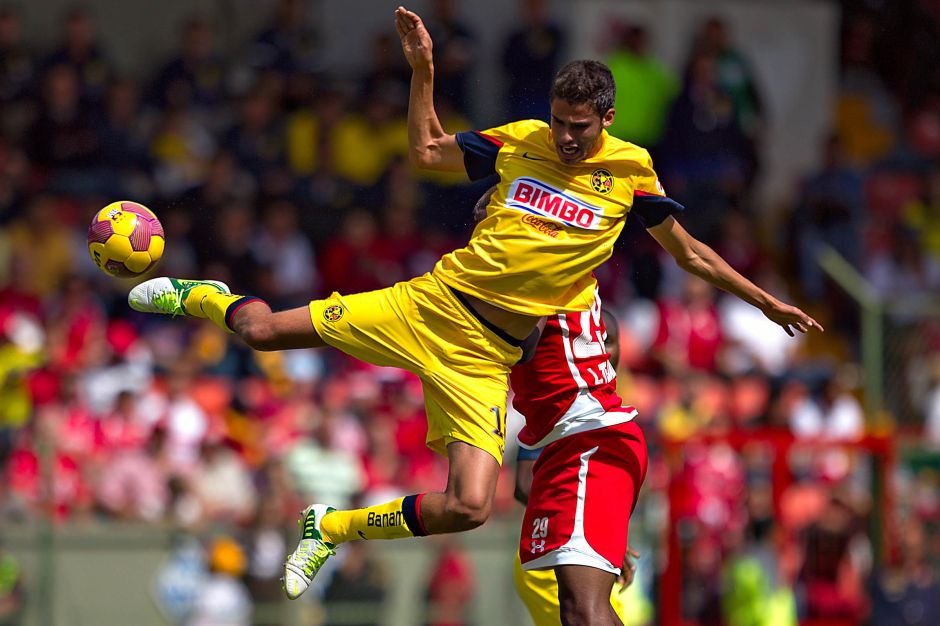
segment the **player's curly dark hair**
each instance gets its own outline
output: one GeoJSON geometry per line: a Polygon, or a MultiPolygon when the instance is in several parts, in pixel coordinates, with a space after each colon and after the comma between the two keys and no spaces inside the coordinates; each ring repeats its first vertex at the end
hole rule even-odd
{"type": "Polygon", "coordinates": [[[559,70],[554,79],[549,94],[550,101],[559,98],[573,104],[590,103],[602,118],[614,105],[616,88],[614,79],[610,69],[603,63],[593,60],[576,60],[567,64],[559,70]]]}

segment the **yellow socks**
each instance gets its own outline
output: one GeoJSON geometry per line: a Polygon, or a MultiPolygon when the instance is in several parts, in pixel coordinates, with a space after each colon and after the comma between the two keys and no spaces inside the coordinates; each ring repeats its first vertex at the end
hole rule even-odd
{"type": "Polygon", "coordinates": [[[220,292],[211,285],[198,285],[190,290],[183,302],[183,308],[188,315],[201,318],[208,318],[215,324],[228,332],[233,332],[230,325],[233,316],[237,310],[246,304],[263,301],[255,297],[224,293],[220,292]]]}
{"type": "Polygon", "coordinates": [[[395,539],[427,535],[420,521],[420,502],[424,494],[419,494],[401,498],[391,502],[356,510],[332,511],[324,515],[320,523],[320,529],[324,540],[335,545],[347,541],[363,539],[395,539]]]}

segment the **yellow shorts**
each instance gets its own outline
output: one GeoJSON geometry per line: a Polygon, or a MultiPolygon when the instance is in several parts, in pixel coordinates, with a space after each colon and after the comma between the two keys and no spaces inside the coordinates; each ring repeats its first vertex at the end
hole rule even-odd
{"type": "MultiPolygon", "coordinates": [[[[560,607],[558,597],[558,586],[556,577],[553,569],[523,571],[519,555],[517,551],[514,561],[513,574],[514,581],[517,592],[527,609],[535,626],[560,626],[560,607]]],[[[615,611],[625,624],[630,624],[625,615],[625,606],[620,594],[620,584],[615,584],[611,593],[611,603],[615,611]]]]}
{"type": "Polygon", "coordinates": [[[309,306],[312,322],[317,332],[327,343],[360,360],[377,365],[397,367],[415,373],[422,380],[428,425],[427,446],[446,456],[446,445],[453,441],[462,441],[486,451],[501,463],[504,451],[506,406],[509,369],[521,358],[522,350],[501,338],[487,328],[459,302],[450,288],[429,273],[381,290],[344,296],[334,292],[328,299],[312,301],[309,306]]]}

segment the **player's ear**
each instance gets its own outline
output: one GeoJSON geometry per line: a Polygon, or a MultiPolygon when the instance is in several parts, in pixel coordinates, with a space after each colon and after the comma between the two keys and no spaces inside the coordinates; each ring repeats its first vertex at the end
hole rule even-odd
{"type": "Polygon", "coordinates": [[[614,119],[615,113],[615,109],[610,107],[602,117],[602,126],[604,129],[609,128],[612,124],[614,119]]]}

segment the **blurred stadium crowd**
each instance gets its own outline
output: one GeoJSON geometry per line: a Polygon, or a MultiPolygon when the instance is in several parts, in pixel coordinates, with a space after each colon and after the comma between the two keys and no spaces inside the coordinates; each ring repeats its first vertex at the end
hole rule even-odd
{"type": "MultiPolygon", "coordinates": [[[[472,227],[469,209],[487,185],[413,172],[405,160],[408,74],[392,32],[375,34],[373,67],[361,77],[333,76],[317,62],[317,34],[301,0],[283,0],[252,42],[223,55],[210,22],[196,17],[182,26],[178,52],[148,75],[119,76],[96,36],[94,15],[78,7],[63,17],[61,39],[53,50],[38,49],[22,37],[17,8],[0,8],[0,513],[3,524],[51,515],[61,522],[88,518],[177,525],[196,533],[231,532],[242,542],[213,548],[211,562],[246,581],[255,601],[275,600],[288,525],[304,505],[315,500],[342,507],[443,485],[446,466],[426,449],[420,384],[399,372],[367,367],[331,351],[255,354],[209,325],[138,317],[124,304],[128,284],[103,276],[86,257],[84,231],[94,210],[119,197],[144,202],[160,216],[168,237],[160,274],[223,279],[237,292],[258,294],[277,308],[300,306],[316,296],[378,288],[429,270],[440,255],[464,242],[472,227]]],[[[722,297],[665,262],[653,241],[634,223],[598,277],[607,303],[622,320],[621,394],[637,407],[651,444],[651,473],[636,523],[657,572],[668,570],[665,525],[676,527],[684,616],[701,624],[764,624],[752,612],[788,611],[829,624],[940,623],[938,473],[902,468],[890,475],[891,511],[869,489],[885,449],[869,442],[894,431],[866,429],[858,363],[858,313],[850,299],[827,282],[814,257],[824,243],[838,250],[889,300],[921,296],[940,287],[940,7],[936,2],[845,2],[842,16],[840,81],[831,137],[820,138],[820,166],[794,189],[793,202],[776,213],[753,205],[765,118],[760,82],[722,19],[709,20],[693,40],[683,73],[676,73],[647,52],[647,33],[640,24],[612,24],[608,60],[619,85],[615,134],[650,148],[667,191],[688,207],[682,221],[740,271],[769,290],[802,300],[830,332],[792,340],[745,303],[722,297]],[[921,622],[889,621],[911,602],[921,608],[921,622]],[[785,477],[780,483],[771,459],[786,452],[785,477]],[[883,537],[868,532],[874,516],[887,523],[883,537]]],[[[533,0],[504,46],[505,120],[547,116],[546,88],[565,55],[567,30],[533,0]]],[[[437,0],[427,18],[436,45],[438,110],[448,130],[473,128],[474,33],[460,19],[460,3],[437,0]]],[[[913,362],[918,374],[905,431],[925,445],[940,446],[939,325],[924,322],[913,362]]],[[[430,590],[459,618],[474,576],[459,553],[447,551],[430,590]]],[[[357,588],[382,599],[366,546],[349,547],[335,593],[357,588]]],[[[512,510],[511,481],[503,480],[497,509],[512,510]]]]}

